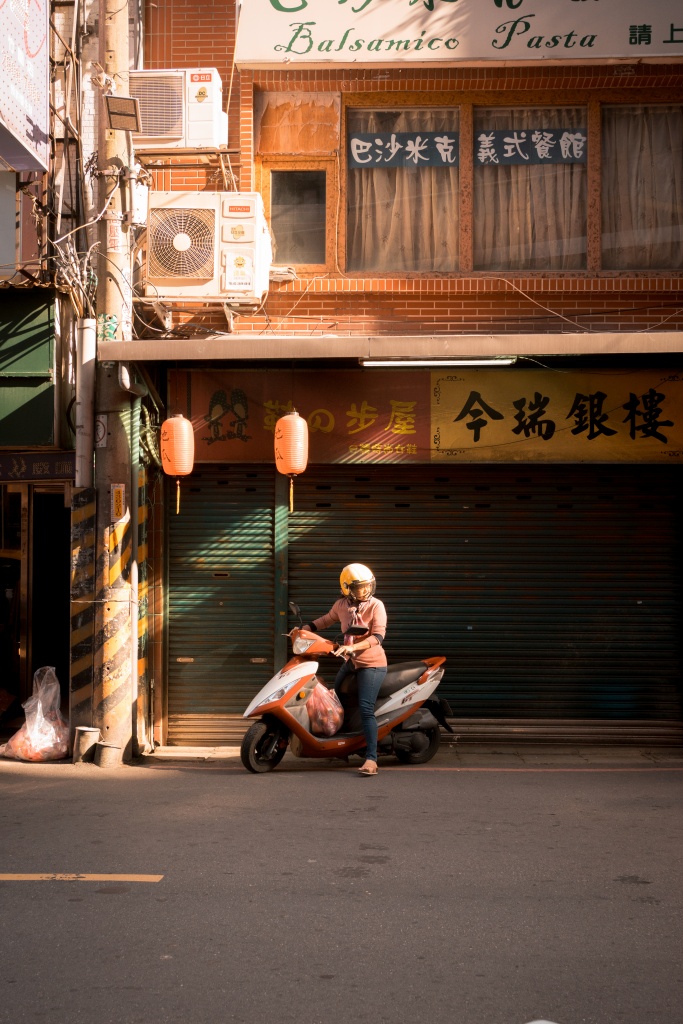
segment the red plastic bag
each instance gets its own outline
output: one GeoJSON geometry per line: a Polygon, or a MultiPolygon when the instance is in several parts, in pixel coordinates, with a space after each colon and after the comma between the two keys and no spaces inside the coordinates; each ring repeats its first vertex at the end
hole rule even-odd
{"type": "Polygon", "coordinates": [[[33,695],[22,705],[26,715],[26,721],[21,727],[0,750],[0,755],[14,759],[37,762],[62,759],[68,754],[69,732],[68,725],[60,711],[60,686],[53,667],[42,667],[35,672],[33,683],[33,695]]]}
{"type": "Polygon", "coordinates": [[[314,734],[330,736],[335,734],[341,726],[343,721],[343,709],[335,690],[329,690],[321,683],[317,683],[310,695],[306,704],[311,725],[311,730],[314,734]]]}

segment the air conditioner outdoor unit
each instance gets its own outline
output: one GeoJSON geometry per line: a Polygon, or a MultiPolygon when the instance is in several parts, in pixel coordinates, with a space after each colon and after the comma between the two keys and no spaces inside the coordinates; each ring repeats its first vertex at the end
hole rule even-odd
{"type": "Polygon", "coordinates": [[[135,71],[129,73],[129,94],[139,100],[142,132],[133,134],[133,145],[137,152],[182,149],[214,149],[227,147],[228,129],[228,115],[222,108],[222,82],[216,68],[189,68],[191,69],[135,71]]]}
{"type": "Polygon", "coordinates": [[[149,192],[144,290],[145,296],[160,302],[178,302],[199,299],[240,307],[260,306],[268,290],[272,251],[271,240],[260,193],[212,192],[187,193],[175,192],[149,192]]]}

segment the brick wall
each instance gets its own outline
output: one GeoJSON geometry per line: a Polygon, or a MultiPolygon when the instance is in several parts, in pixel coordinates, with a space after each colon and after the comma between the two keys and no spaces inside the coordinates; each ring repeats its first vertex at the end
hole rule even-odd
{"type": "MultiPolygon", "coordinates": [[[[201,67],[215,67],[221,76],[223,87],[223,103],[229,114],[229,135],[228,146],[230,151],[229,169],[238,179],[240,168],[239,152],[240,88],[240,77],[233,64],[235,41],[235,3],[219,0],[196,3],[191,0],[161,0],[146,5],[145,24],[145,69],[201,67]]],[[[174,169],[156,174],[155,187],[161,190],[192,191],[222,189],[222,173],[214,167],[196,170],[174,169]]]]}
{"type": "MultiPolygon", "coordinates": [[[[366,278],[336,270],[325,273],[302,273],[295,283],[273,284],[264,308],[253,317],[238,317],[235,331],[262,333],[438,334],[563,333],[570,331],[622,331],[679,330],[683,328],[682,275],[666,272],[647,274],[611,273],[504,275],[477,273],[426,278],[381,276],[366,278]]],[[[467,102],[546,103],[587,102],[599,91],[601,102],[683,102],[683,67],[679,65],[629,65],[601,66],[416,69],[402,71],[352,70],[232,71],[235,36],[234,4],[229,0],[216,0],[198,6],[188,0],[160,0],[146,8],[146,68],[216,66],[222,77],[230,121],[230,147],[240,151],[229,158],[240,188],[247,192],[255,187],[253,141],[253,90],[314,92],[318,90],[366,98],[412,94],[411,100],[446,104],[467,102]]],[[[156,187],[187,190],[220,188],[215,171],[175,170],[158,173],[156,187]]],[[[179,314],[179,322],[194,323],[204,329],[226,330],[223,312],[194,309],[179,314]]]]}
{"type": "MultiPolygon", "coordinates": [[[[683,330],[683,314],[680,281],[668,279],[646,281],[635,290],[634,282],[618,278],[596,281],[547,281],[530,278],[510,279],[516,288],[488,278],[433,282],[353,279],[341,282],[326,280],[272,286],[264,314],[239,320],[239,330],[284,334],[309,332],[389,335],[561,333],[585,330],[595,332],[683,330]]],[[[218,329],[225,329],[220,317],[211,320],[218,329]]]]}

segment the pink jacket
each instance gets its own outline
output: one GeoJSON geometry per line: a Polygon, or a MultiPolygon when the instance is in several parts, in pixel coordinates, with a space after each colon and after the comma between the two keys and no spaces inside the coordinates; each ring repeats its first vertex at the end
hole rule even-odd
{"type": "Polygon", "coordinates": [[[375,633],[383,638],[386,634],[387,618],[385,606],[378,598],[372,597],[358,604],[342,596],[334,604],[328,613],[312,621],[315,631],[323,630],[336,622],[340,623],[341,629],[345,634],[348,627],[352,625],[367,627],[367,634],[357,636],[345,636],[345,642],[350,644],[369,639],[371,644],[369,648],[360,652],[352,659],[354,666],[359,668],[385,666],[387,662],[386,654],[375,633]]]}

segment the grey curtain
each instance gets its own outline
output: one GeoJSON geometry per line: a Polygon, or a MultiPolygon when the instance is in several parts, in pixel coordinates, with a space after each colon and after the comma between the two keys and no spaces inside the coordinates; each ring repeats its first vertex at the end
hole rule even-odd
{"type": "Polygon", "coordinates": [[[662,105],[658,106],[613,106],[604,108],[602,122],[603,156],[602,207],[602,264],[604,269],[680,269],[683,265],[683,105],[662,105]]]}
{"type": "MultiPolygon", "coordinates": [[[[450,272],[458,269],[459,198],[458,194],[459,174],[457,166],[415,168],[367,168],[349,171],[347,230],[347,266],[351,270],[450,272]]],[[[457,131],[457,110],[413,110],[397,112],[355,110],[349,112],[348,130],[360,132],[457,131]]]]}
{"type": "MultiPolygon", "coordinates": [[[[513,165],[479,164],[475,161],[474,184],[474,267],[480,270],[578,270],[586,267],[586,164],[535,164],[513,165]]],[[[580,128],[587,129],[587,112],[585,108],[491,108],[475,110],[475,152],[479,135],[491,130],[580,128]]]]}

